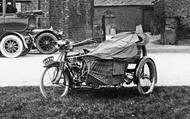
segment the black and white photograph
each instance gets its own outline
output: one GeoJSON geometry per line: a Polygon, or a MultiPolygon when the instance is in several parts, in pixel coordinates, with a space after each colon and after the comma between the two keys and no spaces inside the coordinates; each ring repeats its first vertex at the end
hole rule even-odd
{"type": "Polygon", "coordinates": [[[190,0],[0,0],[0,119],[190,119],[190,0]]]}

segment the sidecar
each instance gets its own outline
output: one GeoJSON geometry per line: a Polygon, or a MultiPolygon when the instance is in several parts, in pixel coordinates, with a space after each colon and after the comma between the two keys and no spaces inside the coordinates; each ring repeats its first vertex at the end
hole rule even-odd
{"type": "Polygon", "coordinates": [[[127,33],[123,33],[123,34],[116,35],[111,41],[106,41],[102,43],[95,49],[86,55],[84,57],[86,63],[88,67],[88,77],[86,81],[87,86],[88,85],[105,86],[107,85],[118,86],[130,84],[132,83],[137,85],[138,90],[140,94],[149,94],[153,91],[154,87],[157,82],[157,73],[156,66],[153,60],[147,56],[146,44],[148,43],[148,39],[146,35],[146,34],[127,33]]]}

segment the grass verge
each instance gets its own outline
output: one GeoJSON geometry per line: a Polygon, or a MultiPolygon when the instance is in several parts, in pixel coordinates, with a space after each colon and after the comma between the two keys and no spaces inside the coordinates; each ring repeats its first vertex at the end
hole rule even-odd
{"type": "Polygon", "coordinates": [[[165,119],[169,118],[184,119],[190,118],[190,87],[156,87],[153,94],[145,96],[139,95],[135,87],[129,88],[112,88],[90,89],[73,89],[69,94],[69,95],[61,99],[54,98],[50,99],[44,99],[41,95],[38,87],[2,87],[0,90],[0,118],[25,118],[29,119],[42,118],[69,118],[73,119],[84,118],[91,119],[95,118],[97,119],[102,118],[106,119],[119,118],[144,118],[148,119],[151,118],[159,119],[157,118],[165,119]]]}

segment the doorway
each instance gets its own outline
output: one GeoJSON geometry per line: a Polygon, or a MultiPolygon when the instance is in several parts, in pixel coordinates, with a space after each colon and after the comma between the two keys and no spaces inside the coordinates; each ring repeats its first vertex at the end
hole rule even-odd
{"type": "Polygon", "coordinates": [[[143,30],[147,32],[149,32],[151,29],[152,20],[153,16],[153,9],[144,9],[143,12],[143,30]]]}

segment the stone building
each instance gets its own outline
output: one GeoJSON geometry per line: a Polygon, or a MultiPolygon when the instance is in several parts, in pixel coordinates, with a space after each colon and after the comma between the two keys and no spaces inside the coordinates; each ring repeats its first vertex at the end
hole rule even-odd
{"type": "Polygon", "coordinates": [[[130,31],[135,31],[136,25],[142,24],[144,31],[150,31],[151,29],[151,25],[153,13],[153,6],[152,1],[154,0],[94,0],[94,27],[101,25],[102,21],[102,16],[105,15],[105,22],[106,30],[106,34],[111,34],[111,32],[114,33],[113,31],[113,27],[116,31],[117,32],[130,31]]]}

